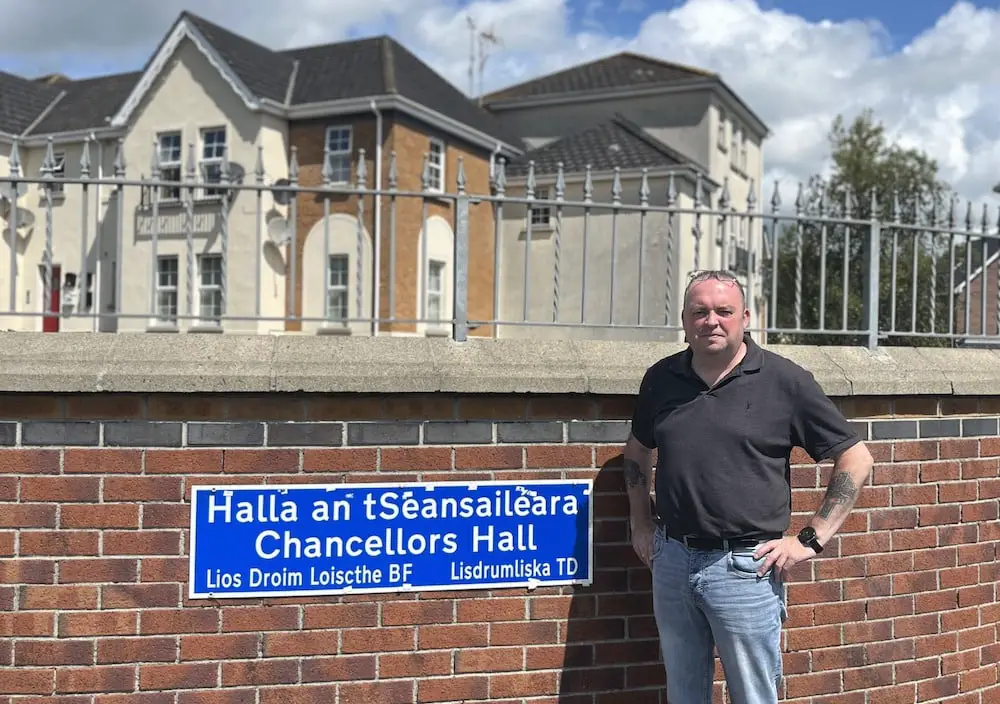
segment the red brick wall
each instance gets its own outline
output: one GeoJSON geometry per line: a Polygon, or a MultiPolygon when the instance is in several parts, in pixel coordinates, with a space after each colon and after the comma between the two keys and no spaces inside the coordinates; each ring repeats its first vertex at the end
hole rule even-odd
{"type": "MultiPolygon", "coordinates": [[[[986,326],[984,330],[982,317],[983,307],[983,287],[984,279],[982,275],[978,276],[972,281],[970,289],[971,295],[969,302],[970,312],[968,329],[965,323],[965,289],[955,297],[955,331],[972,335],[998,335],[997,318],[998,287],[1000,287],[1000,259],[987,267],[986,286],[986,326]]],[[[962,274],[964,282],[964,268],[960,268],[962,274]]]]}
{"type": "MultiPolygon", "coordinates": [[[[513,702],[576,704],[661,702],[662,675],[650,603],[649,575],[630,551],[617,459],[631,401],[624,397],[322,396],[38,396],[0,397],[0,543],[0,702],[184,704],[276,703],[513,702]],[[190,486],[202,483],[339,482],[596,476],[594,587],[263,600],[188,602],[186,592],[190,486]],[[212,421],[226,421],[231,447],[212,446],[212,421]],[[399,438],[395,446],[363,444],[372,428],[399,438]],[[460,441],[434,444],[447,421],[467,421],[448,428],[460,441]],[[317,436],[334,447],[315,446],[317,436]]],[[[871,441],[878,464],[857,508],[823,556],[803,566],[789,586],[790,616],[784,639],[786,700],[800,704],[862,704],[925,701],[984,704],[1000,701],[997,584],[1000,445],[996,399],[924,399],[852,399],[841,404],[871,441]]],[[[829,470],[799,454],[793,472],[796,526],[818,505],[829,470]]]]}

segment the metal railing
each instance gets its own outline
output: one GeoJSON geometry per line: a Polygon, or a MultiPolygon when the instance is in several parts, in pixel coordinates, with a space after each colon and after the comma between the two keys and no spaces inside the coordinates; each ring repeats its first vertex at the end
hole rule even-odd
{"type": "Polygon", "coordinates": [[[1000,236],[986,209],[976,218],[969,202],[962,220],[956,201],[901,203],[900,198],[800,186],[792,213],[782,211],[778,184],[768,205],[759,209],[755,183],[746,184],[746,202],[734,203],[727,178],[722,184],[680,172],[592,173],[542,173],[533,163],[509,172],[501,159],[473,187],[460,157],[450,187],[435,157],[357,152],[347,157],[354,183],[334,183],[346,157],[326,151],[318,164],[301,164],[295,146],[275,179],[264,170],[271,157],[259,146],[252,169],[223,157],[200,161],[190,144],[185,162],[161,160],[159,145],[153,145],[149,176],[128,177],[122,140],[112,146],[113,158],[95,157],[96,141],[82,144],[77,174],[66,176],[66,158],[58,159],[50,140],[36,177],[24,172],[20,145],[11,147],[8,176],[0,176],[1,209],[8,282],[0,291],[0,327],[15,329],[127,331],[348,332],[355,334],[447,334],[461,341],[472,335],[681,340],[681,301],[688,274],[703,268],[725,268],[736,272],[746,284],[753,329],[769,342],[868,345],[891,344],[946,345],[1000,342],[1000,288],[996,275],[1000,236]]]}

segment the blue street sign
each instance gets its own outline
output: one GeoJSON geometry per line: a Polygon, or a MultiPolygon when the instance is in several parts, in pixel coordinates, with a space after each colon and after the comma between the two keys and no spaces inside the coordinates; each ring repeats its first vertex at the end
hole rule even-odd
{"type": "Polygon", "coordinates": [[[193,598],[314,596],[369,592],[400,592],[590,584],[593,578],[592,482],[588,480],[466,482],[258,486],[195,486],[192,491],[189,596],[193,598]]]}

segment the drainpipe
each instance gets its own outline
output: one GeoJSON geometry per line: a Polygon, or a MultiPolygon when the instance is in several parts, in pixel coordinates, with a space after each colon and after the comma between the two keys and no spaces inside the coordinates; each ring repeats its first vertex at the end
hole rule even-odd
{"type": "Polygon", "coordinates": [[[376,101],[372,99],[370,106],[376,118],[375,173],[374,221],[373,246],[373,307],[372,336],[378,335],[379,329],[381,274],[381,223],[382,219],[381,206],[382,170],[382,153],[383,131],[382,113],[378,109],[376,101]]]}
{"type": "Polygon", "coordinates": [[[489,176],[491,184],[495,178],[496,173],[497,157],[501,150],[501,144],[498,142],[495,147],[491,154],[490,161],[490,169],[489,176]]]}

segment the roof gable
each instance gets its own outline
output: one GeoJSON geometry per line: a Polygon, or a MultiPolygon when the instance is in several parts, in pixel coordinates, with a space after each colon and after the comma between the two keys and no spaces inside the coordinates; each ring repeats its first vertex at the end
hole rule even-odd
{"type": "Polygon", "coordinates": [[[254,96],[284,103],[294,68],[293,59],[210,22],[189,12],[184,12],[182,16],[189,22],[217,53],[222,60],[240,79],[254,96]]]}
{"type": "Polygon", "coordinates": [[[653,86],[688,80],[715,78],[717,74],[629,52],[623,52],[575,66],[496,91],[484,97],[486,103],[551,96],[563,94],[653,86]]]}
{"type": "Polygon", "coordinates": [[[528,174],[530,162],[534,161],[534,172],[536,176],[557,174],[560,162],[565,173],[577,173],[585,171],[588,166],[595,172],[608,172],[618,168],[623,171],[647,168],[669,168],[693,164],[682,155],[659,140],[649,135],[639,127],[619,114],[611,119],[529,151],[510,163],[506,170],[506,176],[516,178],[528,174]]]}
{"type": "MultiPolygon", "coordinates": [[[[257,110],[259,106],[258,99],[235,70],[201,32],[192,20],[190,14],[185,12],[180,17],[169,34],[165,38],[143,71],[140,78],[111,121],[111,126],[122,127],[127,123],[138,106],[149,92],[175,52],[184,40],[190,40],[242,100],[249,110],[257,110]]],[[[203,23],[207,26],[215,27],[209,23],[203,23]]]]}

